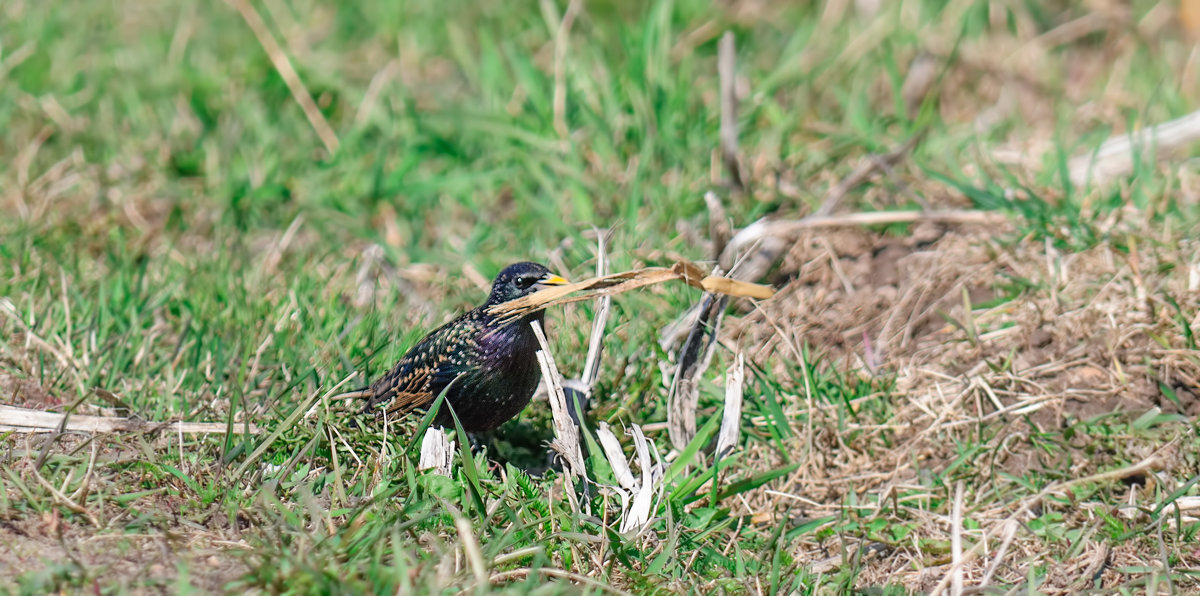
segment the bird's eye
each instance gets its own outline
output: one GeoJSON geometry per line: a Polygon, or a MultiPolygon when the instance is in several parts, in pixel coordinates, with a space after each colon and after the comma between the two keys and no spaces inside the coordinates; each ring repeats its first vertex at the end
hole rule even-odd
{"type": "Polygon", "coordinates": [[[516,284],[520,289],[524,289],[528,288],[536,282],[535,278],[528,276],[519,276],[515,281],[516,284]]]}

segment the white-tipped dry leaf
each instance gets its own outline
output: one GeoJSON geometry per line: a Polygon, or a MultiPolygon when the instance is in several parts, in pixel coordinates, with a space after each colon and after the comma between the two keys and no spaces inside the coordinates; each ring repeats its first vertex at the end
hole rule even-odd
{"type": "Polygon", "coordinates": [[[536,320],[531,325],[541,348],[536,354],[543,377],[546,383],[556,437],[550,445],[563,459],[567,472],[587,481],[587,477],[581,448],[579,431],[568,412],[562,377],[556,366],[541,326],[536,320]]]}
{"type": "Polygon", "coordinates": [[[650,519],[653,508],[653,503],[656,492],[656,478],[659,474],[655,460],[650,454],[651,446],[638,425],[632,425],[631,430],[640,471],[640,483],[633,491],[632,503],[624,513],[619,532],[639,531],[650,519]]]}
{"type": "Polygon", "coordinates": [[[617,481],[621,487],[627,490],[634,490],[636,486],[636,481],[630,469],[628,461],[624,454],[618,439],[605,422],[601,421],[596,432],[598,440],[602,448],[617,481]]]}
{"type": "Polygon", "coordinates": [[[419,460],[419,469],[424,470],[430,469],[443,476],[450,477],[452,472],[452,458],[455,448],[455,442],[449,440],[441,427],[432,427],[427,429],[422,441],[421,453],[419,460]]]}
{"type": "Polygon", "coordinates": [[[739,352],[736,362],[732,364],[726,373],[725,399],[724,410],[716,448],[717,457],[725,457],[738,443],[740,432],[740,421],[743,398],[744,372],[744,355],[739,352]]]}
{"type": "MultiPolygon", "coordinates": [[[[587,394],[589,398],[598,377],[603,348],[603,341],[604,333],[611,309],[612,295],[603,295],[596,299],[595,303],[596,307],[584,369],[581,375],[581,381],[587,388],[587,394]]],[[[603,277],[608,274],[605,244],[605,234],[601,231],[597,236],[597,277],[603,277]]]]}

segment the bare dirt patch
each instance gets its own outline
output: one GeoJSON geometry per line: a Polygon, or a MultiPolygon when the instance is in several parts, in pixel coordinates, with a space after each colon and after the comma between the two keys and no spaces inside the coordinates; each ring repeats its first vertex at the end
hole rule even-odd
{"type": "Polygon", "coordinates": [[[126,531],[119,527],[98,531],[94,528],[64,520],[58,509],[39,516],[0,522],[0,575],[12,580],[32,571],[41,571],[23,579],[37,587],[34,577],[46,582],[40,585],[52,585],[56,573],[69,570],[82,574],[84,587],[119,587],[125,591],[139,592],[148,591],[157,592],[183,582],[211,593],[221,592],[223,586],[243,575],[247,569],[241,559],[230,556],[228,543],[206,532],[183,526],[142,528],[138,531],[126,531]]]}
{"type": "Polygon", "coordinates": [[[143,456],[134,439],[125,440],[94,438],[98,445],[91,465],[90,441],[76,435],[62,436],[45,450],[46,435],[17,435],[6,438],[4,497],[14,514],[0,520],[0,586],[36,592],[72,584],[87,590],[117,587],[129,593],[161,592],[184,584],[215,594],[248,571],[241,552],[250,548],[241,537],[239,524],[222,523],[225,516],[214,507],[209,512],[186,499],[168,482],[149,478],[136,461],[143,456]],[[34,469],[43,453],[47,456],[40,469],[34,469]]]}
{"type": "Polygon", "coordinates": [[[0,372],[0,403],[22,407],[43,409],[54,406],[61,405],[59,400],[42,386],[34,380],[21,378],[7,373],[0,372]]]}

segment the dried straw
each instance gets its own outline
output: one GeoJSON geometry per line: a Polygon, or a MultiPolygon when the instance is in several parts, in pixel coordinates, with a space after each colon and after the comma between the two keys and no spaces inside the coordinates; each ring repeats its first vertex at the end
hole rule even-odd
{"type": "Polygon", "coordinates": [[[552,306],[619,294],[639,288],[671,281],[682,281],[693,287],[709,292],[733,296],[766,299],[774,296],[774,290],[767,286],[707,274],[698,266],[690,262],[681,260],[670,267],[652,267],[592,278],[581,282],[546,288],[521,298],[490,307],[488,313],[506,319],[516,319],[526,314],[552,306]],[[573,295],[577,292],[587,292],[573,295]]]}
{"type": "MultiPolygon", "coordinates": [[[[0,432],[36,433],[66,431],[109,433],[122,432],[154,432],[162,430],[174,430],[181,433],[200,434],[222,434],[228,430],[234,434],[241,434],[247,431],[243,424],[235,424],[231,427],[224,422],[186,422],[180,421],[154,422],[134,418],[55,413],[7,405],[0,405],[0,432]]],[[[256,425],[250,424],[248,433],[255,434],[260,432],[256,425]]]]}

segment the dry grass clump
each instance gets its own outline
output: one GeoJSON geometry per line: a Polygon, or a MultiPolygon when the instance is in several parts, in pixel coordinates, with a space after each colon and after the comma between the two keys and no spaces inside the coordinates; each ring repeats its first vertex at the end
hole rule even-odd
{"type": "MultiPolygon", "coordinates": [[[[847,419],[833,398],[801,383],[782,401],[794,429],[797,468],[783,487],[760,492],[743,503],[752,513],[815,517],[840,512],[852,519],[884,518],[911,525],[912,533],[893,543],[846,537],[803,541],[793,552],[817,570],[862,565],[858,586],[897,580],[923,593],[951,575],[950,534],[960,527],[938,505],[950,496],[929,479],[952,468],[973,475],[966,517],[976,524],[962,538],[978,547],[977,557],[958,566],[968,581],[1022,582],[1031,564],[1049,564],[1042,591],[1069,594],[1089,585],[1094,575],[1102,585],[1117,585],[1113,569],[1128,565],[1162,566],[1161,561],[1136,562],[1158,549],[1111,549],[1103,539],[1086,537],[1073,548],[1029,532],[1030,521],[1049,512],[1064,516],[1061,526],[1096,533],[1112,503],[1088,484],[1087,475],[1140,459],[1142,463],[1090,481],[1125,481],[1115,492],[1125,502],[1155,507],[1155,482],[1169,493],[1195,472],[1170,435],[1153,442],[1130,437],[1120,448],[1095,450],[1086,426],[1074,434],[1056,434],[1076,423],[1104,416],[1127,421],[1145,413],[1200,413],[1200,359],[1180,313],[1196,313],[1200,300],[1189,251],[1174,241],[1105,243],[1068,255],[1047,242],[1005,242],[990,229],[947,229],[930,224],[899,238],[861,230],[815,233],[795,244],[785,258],[784,272],[795,272],[776,297],[730,326],[742,345],[760,345],[752,360],[785,376],[789,363],[832,368],[867,382],[895,377],[894,390],[862,396],[849,406],[857,415],[847,419]],[[1057,478],[1047,494],[1021,500],[1016,478],[1057,478]],[[1075,509],[1059,503],[1077,496],[1084,499],[1075,509]],[[812,348],[807,357],[797,357],[805,344],[812,348]]],[[[781,455],[758,447],[754,467],[783,466],[781,455]]]]}

